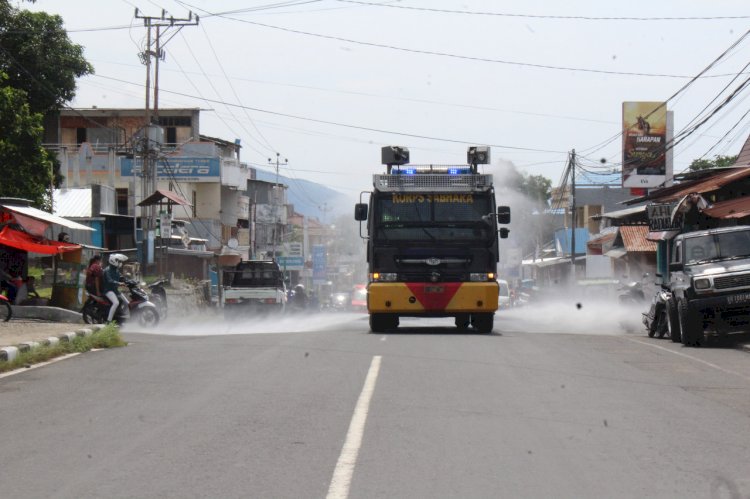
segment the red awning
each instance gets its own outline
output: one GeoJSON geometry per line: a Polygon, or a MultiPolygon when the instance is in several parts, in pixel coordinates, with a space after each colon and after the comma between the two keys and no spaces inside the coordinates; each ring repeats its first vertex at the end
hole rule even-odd
{"type": "Polygon", "coordinates": [[[51,255],[55,255],[64,252],[79,249],[80,245],[49,240],[35,237],[27,233],[13,229],[9,226],[5,226],[0,232],[0,244],[24,251],[40,254],[51,255]]]}

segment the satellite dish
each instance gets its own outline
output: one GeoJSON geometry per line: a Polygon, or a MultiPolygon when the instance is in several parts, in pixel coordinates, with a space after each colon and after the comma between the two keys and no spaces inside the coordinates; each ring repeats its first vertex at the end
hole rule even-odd
{"type": "Polygon", "coordinates": [[[236,249],[238,246],[238,240],[235,238],[230,238],[227,243],[227,246],[231,249],[236,249]]]}

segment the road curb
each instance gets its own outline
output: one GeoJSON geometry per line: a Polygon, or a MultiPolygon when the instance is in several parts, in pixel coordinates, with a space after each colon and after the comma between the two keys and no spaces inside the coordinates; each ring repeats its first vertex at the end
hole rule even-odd
{"type": "Polygon", "coordinates": [[[77,337],[82,337],[89,336],[105,327],[104,325],[92,325],[87,328],[81,329],[71,332],[61,333],[55,336],[51,336],[44,340],[38,341],[29,341],[20,343],[14,346],[9,346],[0,348],[0,361],[11,361],[16,358],[20,352],[26,352],[44,346],[56,345],[61,342],[66,342],[71,341],[77,337]]]}

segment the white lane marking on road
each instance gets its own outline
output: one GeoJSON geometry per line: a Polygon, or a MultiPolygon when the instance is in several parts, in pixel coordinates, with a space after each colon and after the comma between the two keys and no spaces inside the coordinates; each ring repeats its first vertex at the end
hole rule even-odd
{"type": "Polygon", "coordinates": [[[15,370],[0,374],[0,378],[2,378],[22,373],[27,372],[31,370],[43,367],[69,358],[80,355],[80,353],[72,353],[60,357],[54,358],[46,362],[41,363],[37,364],[33,364],[28,367],[20,368],[15,370]]]}
{"type": "Polygon", "coordinates": [[[371,363],[363,388],[356,405],[342,450],[336,465],[327,494],[327,499],[344,499],[348,498],[352,478],[359,450],[363,439],[364,429],[381,362],[381,356],[374,356],[371,363]]]}
{"type": "Polygon", "coordinates": [[[717,365],[692,356],[657,345],[652,344],[647,342],[628,337],[625,337],[627,340],[665,351],[682,357],[687,358],[725,373],[737,376],[746,380],[750,381],[750,377],[744,375],[735,371],[729,370],[717,365]]]}

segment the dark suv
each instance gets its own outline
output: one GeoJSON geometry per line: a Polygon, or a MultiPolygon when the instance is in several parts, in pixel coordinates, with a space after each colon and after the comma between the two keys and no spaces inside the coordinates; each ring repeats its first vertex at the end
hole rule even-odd
{"type": "Polygon", "coordinates": [[[750,320],[750,226],[731,227],[690,232],[678,235],[675,239],[670,264],[670,286],[673,297],[668,307],[673,338],[678,334],[683,344],[690,346],[699,346],[704,340],[707,332],[721,335],[749,330],[750,320]]]}

